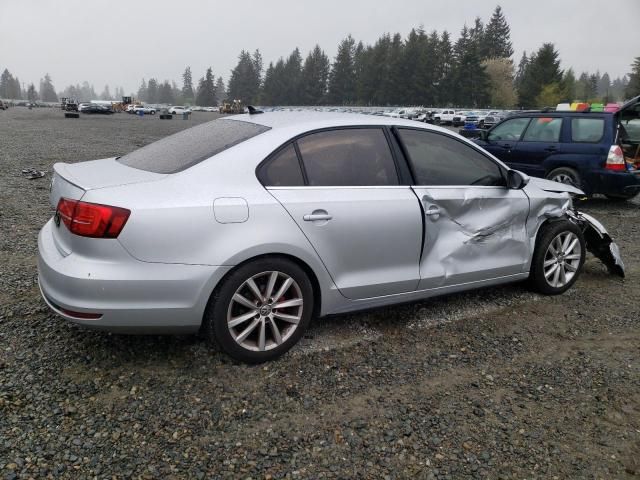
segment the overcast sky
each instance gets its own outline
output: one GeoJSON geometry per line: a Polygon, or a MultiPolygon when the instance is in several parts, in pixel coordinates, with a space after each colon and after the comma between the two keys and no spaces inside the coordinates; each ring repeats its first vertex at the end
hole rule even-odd
{"type": "Polygon", "coordinates": [[[304,56],[317,42],[333,58],[340,40],[350,33],[357,39],[371,44],[384,32],[400,32],[404,37],[411,28],[423,24],[426,30],[449,30],[455,39],[464,23],[471,25],[477,15],[487,22],[499,2],[509,23],[517,62],[523,50],[529,52],[536,49],[544,42],[553,42],[560,53],[563,68],[573,67],[576,72],[601,70],[615,77],[627,73],[634,57],[640,56],[640,0],[500,0],[398,0],[381,2],[369,0],[223,0],[0,0],[0,69],[7,68],[24,82],[36,82],[48,71],[58,92],[69,84],[89,80],[99,94],[107,82],[110,87],[123,86],[127,93],[136,91],[143,77],[174,80],[181,86],[180,76],[186,65],[191,66],[195,83],[209,65],[226,81],[241,49],[262,51],[265,64],[289,53],[297,45],[304,56]]]}

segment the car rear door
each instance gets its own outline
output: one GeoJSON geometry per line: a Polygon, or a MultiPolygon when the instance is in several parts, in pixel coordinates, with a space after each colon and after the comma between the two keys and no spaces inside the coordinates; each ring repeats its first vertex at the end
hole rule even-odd
{"type": "Polygon", "coordinates": [[[419,290],[437,288],[508,277],[520,274],[526,270],[531,253],[525,227],[529,209],[529,201],[524,191],[507,189],[504,168],[476,148],[452,136],[437,132],[406,128],[401,128],[396,131],[410,162],[416,183],[413,188],[423,206],[425,218],[423,253],[420,262],[420,277],[419,290]]]}
{"type": "Polygon", "coordinates": [[[562,117],[544,117],[533,117],[529,123],[522,137],[512,150],[510,165],[514,168],[533,176],[544,177],[547,170],[546,163],[547,159],[565,154],[561,137],[563,121],[562,117]]]}
{"type": "Polygon", "coordinates": [[[517,158],[514,158],[513,153],[522,135],[530,121],[530,117],[516,117],[500,123],[491,129],[487,134],[486,141],[478,141],[477,143],[485,149],[504,162],[511,165],[512,161],[517,163],[517,158]]]}
{"type": "Polygon", "coordinates": [[[420,205],[410,186],[401,184],[396,163],[388,142],[388,133],[382,128],[359,127],[316,131],[299,138],[267,161],[260,169],[260,179],[275,198],[281,203],[304,233],[320,257],[341,293],[348,298],[357,299],[409,292],[416,289],[419,279],[419,260],[422,242],[422,225],[420,205]],[[301,175],[289,176],[301,168],[301,175]]]}

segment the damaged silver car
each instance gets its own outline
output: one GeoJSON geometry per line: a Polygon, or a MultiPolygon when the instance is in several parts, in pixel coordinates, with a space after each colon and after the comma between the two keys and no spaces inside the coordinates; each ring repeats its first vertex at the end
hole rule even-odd
{"type": "Polygon", "coordinates": [[[463,290],[525,280],[538,292],[560,295],[576,282],[589,249],[616,274],[625,274],[618,250],[601,223],[573,208],[571,197],[582,193],[572,186],[533,178],[512,170],[478,146],[444,129],[395,118],[316,112],[260,112],[250,108],[251,113],[214,120],[179,133],[121,157],[72,164],[55,164],[50,201],[56,212],[39,235],[39,282],[45,302],[61,316],[85,327],[135,333],[202,331],[232,357],[247,362],[263,362],[283,354],[299,340],[313,317],[412,301],[463,290]]]}

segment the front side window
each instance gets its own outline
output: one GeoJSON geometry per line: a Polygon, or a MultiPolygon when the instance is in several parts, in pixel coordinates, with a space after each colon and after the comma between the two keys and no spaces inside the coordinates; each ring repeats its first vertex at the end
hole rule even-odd
{"type": "Polygon", "coordinates": [[[378,128],[351,128],[347,129],[324,131],[310,134],[301,138],[297,141],[308,180],[309,186],[372,186],[395,185],[399,184],[398,176],[395,165],[384,131],[378,128]]]}
{"type": "Polygon", "coordinates": [[[400,136],[409,156],[418,185],[441,186],[504,186],[505,182],[500,167],[494,162],[472,147],[446,135],[423,131],[404,129],[399,129],[400,136]]]}
{"type": "Polygon", "coordinates": [[[488,133],[488,140],[492,141],[505,140],[515,141],[519,140],[524,130],[527,126],[531,118],[517,118],[508,120],[498,125],[488,133]]]}
{"type": "Polygon", "coordinates": [[[293,144],[290,144],[280,151],[261,168],[259,176],[262,183],[266,186],[304,186],[304,181],[297,155],[293,144]]]}
{"type": "Polygon", "coordinates": [[[523,141],[536,142],[559,142],[562,123],[562,118],[539,117],[537,118],[533,118],[528,127],[523,138],[523,141]]]}

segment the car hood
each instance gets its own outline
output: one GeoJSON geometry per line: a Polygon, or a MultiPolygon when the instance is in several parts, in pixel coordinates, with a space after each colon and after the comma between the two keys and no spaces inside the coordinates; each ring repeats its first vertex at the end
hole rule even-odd
{"type": "Polygon", "coordinates": [[[565,192],[567,193],[579,195],[584,195],[584,192],[578,188],[574,186],[566,184],[544,179],[535,177],[530,177],[529,184],[536,186],[542,190],[550,192],[559,193],[565,192]]]}

